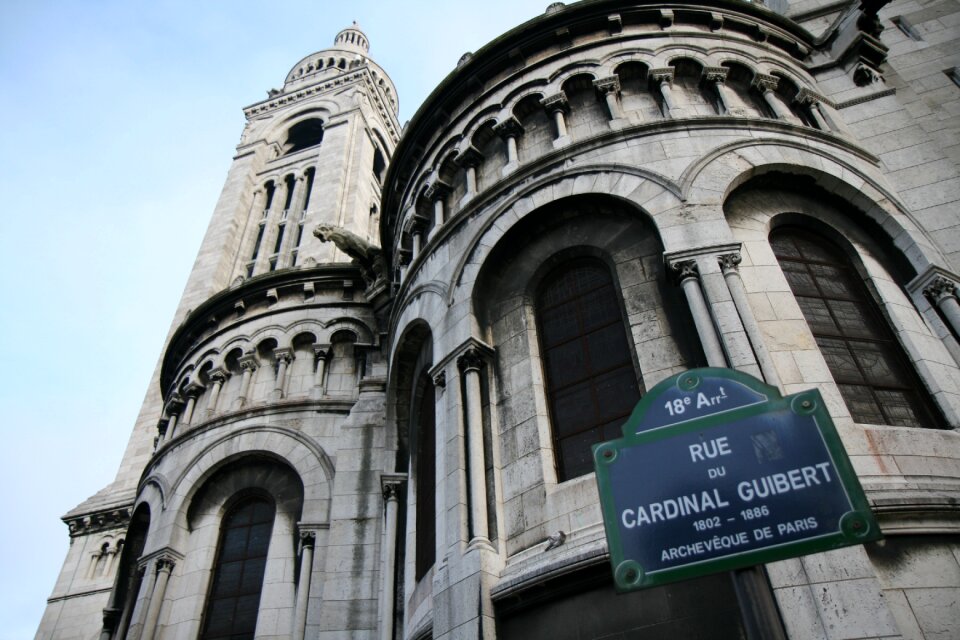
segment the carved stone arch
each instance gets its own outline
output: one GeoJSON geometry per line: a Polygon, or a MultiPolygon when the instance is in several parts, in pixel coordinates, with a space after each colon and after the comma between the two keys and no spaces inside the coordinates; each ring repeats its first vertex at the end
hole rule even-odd
{"type": "Polygon", "coordinates": [[[797,142],[792,146],[788,140],[763,143],[733,144],[718,150],[687,170],[682,178],[685,195],[690,202],[719,207],[735,189],[752,179],[776,172],[805,176],[816,186],[836,196],[877,225],[911,263],[913,269],[919,273],[932,264],[944,264],[944,257],[923,227],[919,225],[910,212],[886,186],[864,169],[860,163],[797,142]],[[777,162],[771,159],[771,147],[782,147],[783,162],[777,162]]]}
{"type": "Polygon", "coordinates": [[[493,127],[497,122],[497,116],[503,112],[503,107],[500,103],[486,104],[484,107],[472,115],[467,123],[463,128],[463,132],[461,136],[461,142],[457,150],[462,151],[464,147],[476,144],[475,138],[478,131],[485,127],[493,127]]]}
{"type": "Polygon", "coordinates": [[[257,349],[264,340],[272,339],[277,342],[277,347],[281,348],[289,346],[287,343],[287,327],[277,324],[271,324],[258,329],[250,336],[249,341],[252,349],[257,349]]]}
{"type": "MultiPolygon", "coordinates": [[[[672,43],[668,43],[655,49],[654,53],[655,66],[671,66],[678,60],[686,58],[693,60],[703,65],[710,53],[710,48],[702,46],[693,45],[688,43],[680,44],[672,43]]],[[[650,61],[653,66],[654,61],[650,61]]]]}
{"type": "Polygon", "coordinates": [[[595,193],[622,199],[648,213],[659,228],[658,220],[662,217],[666,220],[676,215],[682,205],[679,187],[663,176],[624,165],[588,165],[567,170],[561,174],[549,174],[513,194],[512,198],[493,210],[482,222],[478,221],[472,225],[473,235],[467,243],[447,283],[447,306],[453,305],[463,292],[461,288],[471,289],[480,266],[504,231],[495,224],[498,219],[519,220],[537,208],[559,197],[595,193]]]}
{"type": "Polygon", "coordinates": [[[548,95],[564,89],[564,85],[572,78],[583,75],[589,76],[591,82],[603,76],[604,72],[601,68],[599,61],[576,61],[562,66],[548,75],[549,87],[548,95]]]}
{"type": "Polygon", "coordinates": [[[138,489],[138,493],[137,504],[144,501],[151,502],[151,492],[146,489],[151,486],[156,492],[155,508],[153,512],[158,513],[166,510],[167,504],[167,498],[170,494],[170,484],[168,479],[162,472],[154,471],[140,481],[138,489]]]}
{"type": "Polygon", "coordinates": [[[755,70],[760,64],[760,58],[749,51],[725,47],[718,47],[709,50],[708,55],[705,61],[709,66],[722,66],[727,63],[735,63],[750,67],[755,70]]]}
{"type": "Polygon", "coordinates": [[[603,67],[610,70],[610,73],[616,73],[616,67],[622,64],[632,62],[639,62],[649,67],[653,61],[655,50],[644,47],[634,47],[627,49],[619,49],[608,54],[600,59],[600,61],[603,67]]]}
{"type": "MultiPolygon", "coordinates": [[[[446,283],[436,280],[423,283],[416,283],[399,298],[395,308],[401,311],[391,317],[390,328],[390,335],[397,335],[401,328],[422,320],[432,326],[438,326],[448,311],[447,301],[449,294],[449,289],[446,283]]],[[[396,347],[397,342],[393,341],[393,346],[396,347]]]]}
{"type": "Polygon", "coordinates": [[[387,386],[386,444],[385,449],[395,451],[395,472],[406,472],[409,464],[411,437],[409,419],[414,385],[419,371],[417,367],[421,368],[424,360],[432,362],[435,347],[433,334],[428,321],[422,318],[414,316],[403,323],[391,353],[390,362],[390,375],[387,386]]]}
{"type": "Polygon", "coordinates": [[[371,344],[375,342],[375,331],[365,323],[358,319],[344,316],[340,316],[323,323],[323,332],[322,336],[326,336],[327,342],[335,332],[346,330],[354,334],[360,343],[371,344]]]}
{"type": "Polygon", "coordinates": [[[331,496],[331,483],[335,473],[335,467],[323,449],[313,440],[297,430],[273,426],[251,426],[238,429],[222,436],[209,443],[185,464],[171,483],[172,497],[168,506],[178,513],[177,519],[185,526],[186,509],[198,489],[217,471],[239,458],[248,455],[261,455],[283,461],[293,469],[304,483],[304,501],[319,501],[324,518],[321,522],[328,522],[331,496]]]}
{"type": "Polygon", "coordinates": [[[510,89],[504,96],[501,101],[502,109],[502,115],[498,117],[499,121],[514,114],[514,109],[517,103],[532,94],[537,94],[542,98],[548,90],[547,87],[549,83],[546,78],[535,78],[525,81],[519,85],[510,89]]]}

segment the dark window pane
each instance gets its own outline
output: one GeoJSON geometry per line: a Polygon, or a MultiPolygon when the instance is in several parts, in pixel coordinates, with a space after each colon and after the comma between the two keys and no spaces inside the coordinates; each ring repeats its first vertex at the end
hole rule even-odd
{"type": "Polygon", "coordinates": [[[807,297],[797,297],[797,301],[806,320],[811,329],[814,334],[839,335],[840,331],[833,319],[827,306],[826,301],[819,299],[807,297]]]}
{"type": "Polygon", "coordinates": [[[906,356],[847,256],[831,242],[800,229],[784,228],[772,233],[770,242],[829,368],[854,419],[862,423],[908,426],[935,426],[937,412],[915,374],[906,356]]]}
{"type": "Polygon", "coordinates": [[[583,261],[561,266],[547,276],[537,296],[536,305],[550,413],[553,425],[554,445],[560,479],[565,480],[593,471],[590,445],[619,435],[619,428],[640,397],[618,298],[608,269],[597,261],[583,261]]]}
{"type": "Polygon", "coordinates": [[[566,386],[587,377],[585,355],[582,342],[577,340],[553,348],[547,354],[545,359],[549,378],[557,387],[566,386]]]}
{"type": "Polygon", "coordinates": [[[549,348],[563,342],[569,341],[580,333],[576,316],[575,303],[568,303],[551,308],[543,312],[541,322],[541,339],[545,348],[549,348]]]}
{"type": "Polygon", "coordinates": [[[876,424],[886,424],[879,406],[870,388],[866,386],[840,384],[839,388],[842,395],[854,420],[859,423],[876,424]]]}
{"type": "Polygon", "coordinates": [[[568,436],[591,426],[595,421],[595,414],[591,383],[589,381],[555,392],[553,398],[553,412],[555,431],[560,438],[568,436]]]}
{"type": "Polygon", "coordinates": [[[789,284],[795,295],[807,295],[818,296],[819,292],[816,286],[813,278],[802,265],[788,263],[783,270],[789,284]]]}
{"type": "Polygon", "coordinates": [[[857,363],[844,340],[824,338],[817,338],[817,342],[832,374],[837,382],[851,382],[858,383],[863,382],[863,377],[857,363]]]}
{"type": "Polygon", "coordinates": [[[261,498],[252,498],[241,502],[230,510],[222,521],[218,556],[213,575],[212,586],[204,616],[202,640],[215,640],[231,638],[252,638],[254,634],[274,514],[273,504],[261,498]]]}

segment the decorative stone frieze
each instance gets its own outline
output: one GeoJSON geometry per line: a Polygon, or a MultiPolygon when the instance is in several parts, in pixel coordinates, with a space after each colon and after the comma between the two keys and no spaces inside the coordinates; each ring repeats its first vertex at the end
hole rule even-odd
{"type": "Polygon", "coordinates": [[[94,534],[103,531],[119,529],[125,529],[129,524],[131,513],[131,507],[127,506],[93,513],[74,516],[67,515],[62,519],[68,526],[71,537],[94,534]]]}

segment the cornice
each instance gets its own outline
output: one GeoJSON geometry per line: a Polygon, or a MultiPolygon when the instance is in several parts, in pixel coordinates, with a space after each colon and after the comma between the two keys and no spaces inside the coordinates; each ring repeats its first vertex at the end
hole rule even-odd
{"type": "Polygon", "coordinates": [[[132,511],[132,504],[116,507],[84,514],[64,516],[62,520],[68,525],[70,537],[77,537],[110,530],[125,529],[129,524],[132,511]]]}

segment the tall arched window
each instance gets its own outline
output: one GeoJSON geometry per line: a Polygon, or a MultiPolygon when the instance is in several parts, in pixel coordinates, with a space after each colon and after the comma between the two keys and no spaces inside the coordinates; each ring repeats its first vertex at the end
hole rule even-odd
{"type": "Polygon", "coordinates": [[[907,357],[847,255],[837,246],[825,238],[801,228],[785,227],[775,230],[770,237],[770,243],[790,286],[854,420],[859,423],[932,427],[937,425],[933,404],[916,375],[907,357]]]}
{"type": "Polygon", "coordinates": [[[590,445],[621,436],[620,427],[639,399],[640,393],[617,293],[608,268],[598,260],[588,259],[567,263],[549,273],[538,290],[536,308],[549,406],[553,428],[553,440],[559,480],[567,480],[593,471],[590,445]]]}
{"type": "Polygon", "coordinates": [[[222,521],[216,564],[205,613],[202,640],[246,640],[254,637],[270,538],[276,510],[272,502],[262,497],[252,497],[243,500],[229,510],[222,521]]]}
{"type": "Polygon", "coordinates": [[[412,422],[416,427],[416,457],[415,461],[416,479],[416,538],[415,577],[417,581],[423,578],[435,562],[436,556],[436,475],[435,464],[436,446],[435,393],[434,386],[428,375],[422,373],[417,385],[418,400],[414,403],[415,411],[412,422]]]}

